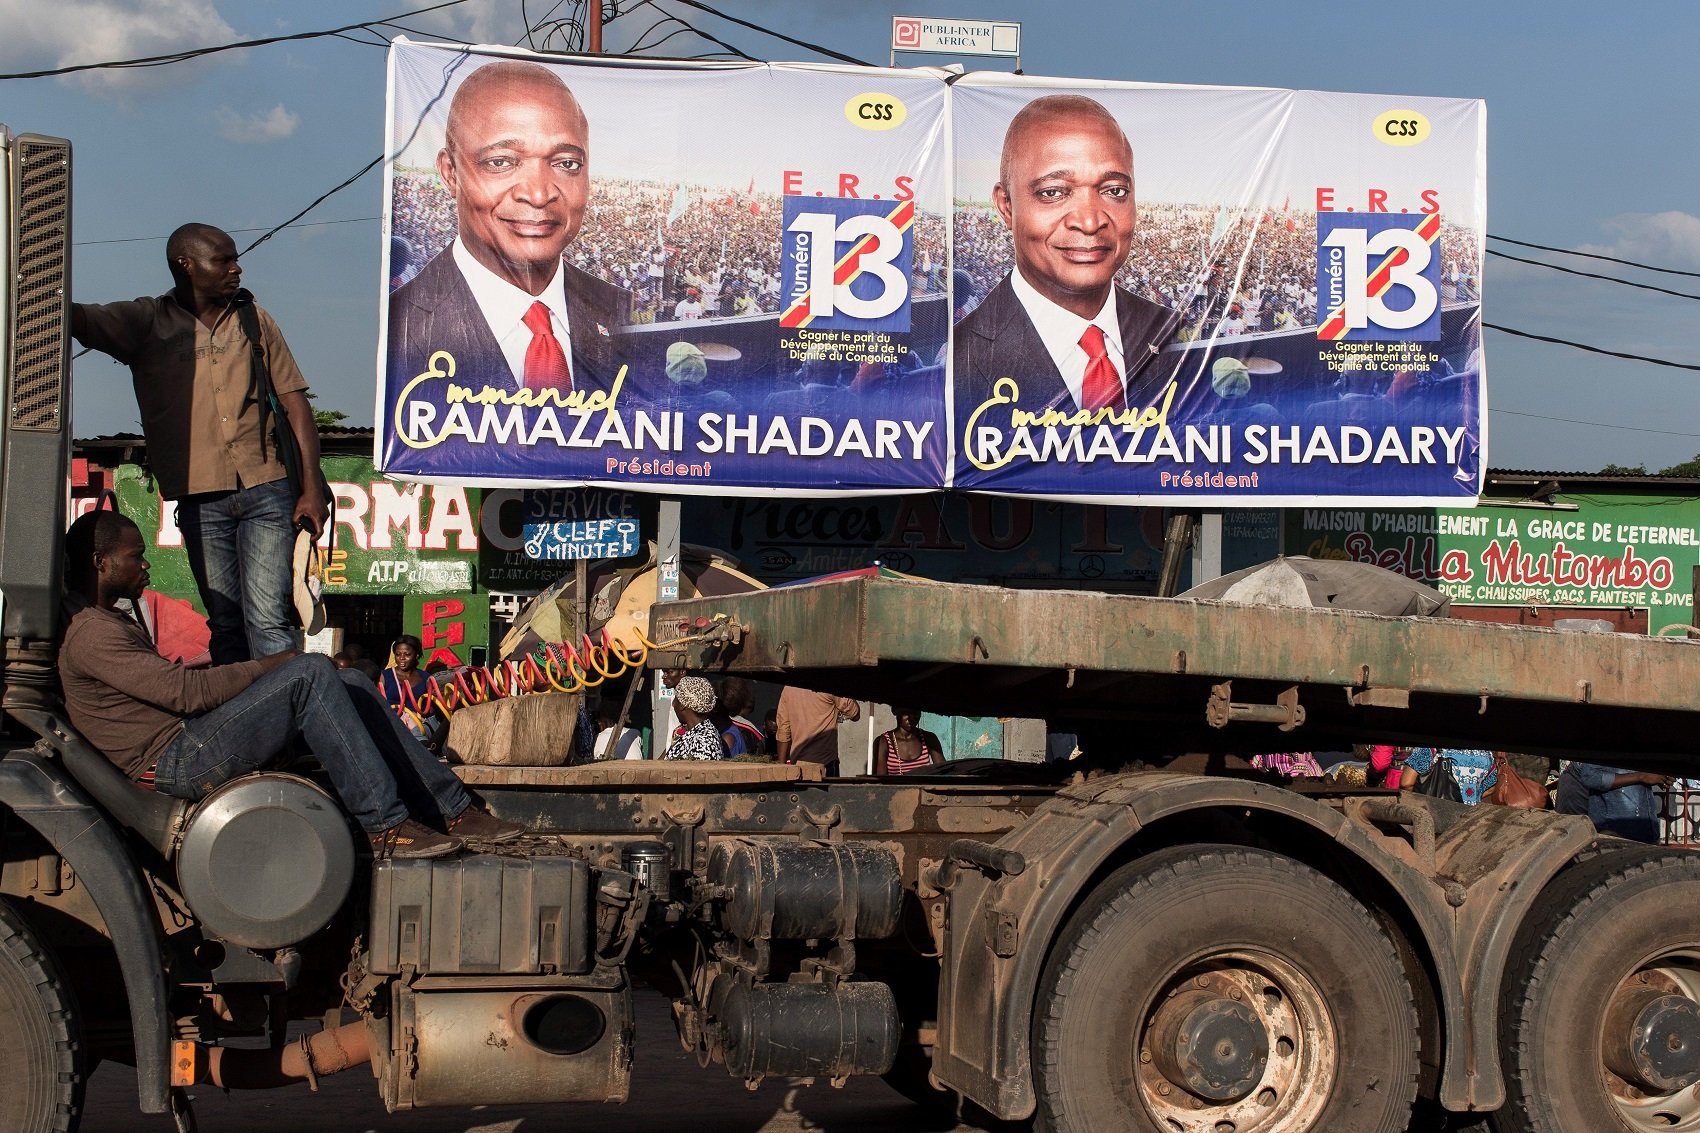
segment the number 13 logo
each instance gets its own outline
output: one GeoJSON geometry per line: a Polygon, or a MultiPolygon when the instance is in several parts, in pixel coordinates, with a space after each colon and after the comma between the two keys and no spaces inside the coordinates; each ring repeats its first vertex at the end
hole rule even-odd
{"type": "Polygon", "coordinates": [[[909,271],[911,256],[912,203],[837,200],[829,202],[811,201],[809,212],[787,204],[782,277],[783,296],[781,326],[817,329],[908,330],[909,271]]]}
{"type": "Polygon", "coordinates": [[[1319,338],[1368,340],[1405,337],[1423,340],[1439,338],[1439,306],[1438,267],[1432,241],[1439,233],[1438,214],[1414,218],[1363,218],[1363,223],[1329,223],[1329,213],[1319,218],[1318,263],[1318,298],[1322,316],[1319,338]]]}

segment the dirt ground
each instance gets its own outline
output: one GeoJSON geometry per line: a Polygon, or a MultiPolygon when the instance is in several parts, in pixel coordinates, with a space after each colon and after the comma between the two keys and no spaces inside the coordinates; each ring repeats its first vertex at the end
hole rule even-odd
{"type": "MultiPolygon", "coordinates": [[[[369,1069],[360,1066],[321,1082],[318,1094],[303,1087],[229,1094],[207,1085],[193,1089],[193,1106],[200,1133],[501,1133],[542,1133],[570,1129],[577,1133],[847,1133],[874,1128],[884,1133],[941,1133],[972,1128],[932,1119],[876,1079],[853,1079],[839,1091],[822,1081],[807,1088],[778,1079],[751,1093],[717,1066],[702,1069],[679,1044],[664,999],[641,989],[634,998],[638,1033],[630,1100],[621,1106],[580,1103],[423,1110],[387,1115],[369,1069]]],[[[167,1116],[144,1117],[136,1111],[134,1072],[126,1066],[102,1065],[90,1083],[81,1133],[170,1133],[174,1125],[167,1116]]]]}
{"type": "MultiPolygon", "coordinates": [[[[664,999],[641,988],[634,998],[638,1034],[630,1100],[622,1105],[579,1103],[423,1110],[387,1115],[369,1070],[361,1066],[322,1081],[317,1094],[303,1087],[229,1094],[207,1085],[191,1091],[200,1133],[553,1133],[837,1133],[970,1133],[975,1127],[932,1116],[892,1091],[879,1079],[853,1079],[839,1091],[823,1082],[807,1087],[776,1079],[751,1093],[718,1066],[701,1069],[679,1043],[664,999]]],[[[136,1111],[134,1074],[127,1066],[103,1065],[90,1082],[81,1133],[171,1133],[174,1123],[166,1116],[144,1117],[136,1111]]],[[[1481,1126],[1431,1112],[1414,1117],[1409,1133],[1475,1133],[1481,1126]]]]}

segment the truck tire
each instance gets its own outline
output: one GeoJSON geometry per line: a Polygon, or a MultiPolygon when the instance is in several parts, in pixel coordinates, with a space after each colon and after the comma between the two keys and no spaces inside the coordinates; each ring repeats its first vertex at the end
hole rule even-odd
{"type": "Polygon", "coordinates": [[[1496,1133],[1568,1133],[1572,1130],[1625,1131],[1700,1127],[1700,936],[1700,855],[1649,850],[1595,858],[1560,876],[1535,916],[1520,931],[1501,999],[1501,1041],[1508,1102],[1491,1117],[1496,1133]]]}
{"type": "Polygon", "coordinates": [[[41,945],[26,921],[4,900],[0,898],[0,1067],[4,1067],[6,1086],[0,1090],[0,1128],[12,1133],[72,1133],[80,1119],[85,1081],[84,1052],[72,991],[51,954],[41,945]]]}
{"type": "Polygon", "coordinates": [[[1039,1128],[1054,1133],[1100,1133],[1105,1130],[1232,1130],[1236,1133],[1400,1133],[1409,1121],[1417,1084],[1419,1039],[1415,1003],[1392,943],[1365,908],[1318,871],[1270,852],[1228,846],[1189,846],[1130,862],[1106,879],[1070,920],[1047,964],[1033,1026],[1039,1128]]]}

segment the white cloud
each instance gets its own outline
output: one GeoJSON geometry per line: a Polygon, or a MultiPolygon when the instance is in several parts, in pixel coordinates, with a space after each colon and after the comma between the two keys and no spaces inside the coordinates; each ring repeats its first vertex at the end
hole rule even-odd
{"type": "MultiPolygon", "coordinates": [[[[466,0],[457,6],[415,18],[408,22],[422,31],[429,31],[479,44],[524,44],[525,23],[520,14],[520,6],[509,0],[466,0]]],[[[549,10],[547,5],[532,5],[533,9],[549,10]]],[[[416,40],[424,37],[414,35],[416,40]]]]}
{"type": "Polygon", "coordinates": [[[1606,244],[1585,244],[1579,250],[1633,260],[1656,266],[1689,270],[1700,269],[1700,217],[1674,210],[1653,214],[1622,214],[1605,221],[1602,226],[1612,240],[1606,244]]]}
{"type": "MultiPolygon", "coordinates": [[[[12,70],[45,70],[80,64],[165,54],[186,49],[223,44],[241,38],[219,13],[211,0],[0,0],[0,65],[12,70]]],[[[85,84],[110,88],[153,70],[110,69],[83,73],[85,84]]]]}
{"type": "Polygon", "coordinates": [[[229,141],[248,144],[263,144],[288,138],[294,134],[299,123],[299,116],[279,103],[263,114],[241,115],[222,107],[215,115],[221,136],[229,141]]]}

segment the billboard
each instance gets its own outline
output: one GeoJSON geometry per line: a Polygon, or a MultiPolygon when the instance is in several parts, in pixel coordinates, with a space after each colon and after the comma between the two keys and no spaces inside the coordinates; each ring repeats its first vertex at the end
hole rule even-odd
{"type": "Polygon", "coordinates": [[[573,483],[672,493],[781,492],[789,494],[917,490],[940,486],[948,468],[942,347],[948,332],[944,86],[933,73],[817,67],[570,64],[397,43],[391,50],[386,286],[380,366],[378,466],[407,477],[537,486],[573,483]],[[753,128],[779,117],[783,131],[753,128]]]}
{"type": "Polygon", "coordinates": [[[1667,496],[1567,496],[1564,509],[1485,507],[1473,510],[1387,510],[1321,506],[1291,509],[1286,515],[1286,547],[1289,553],[1377,564],[1442,590],[1458,605],[1617,609],[1645,609],[1653,632],[1692,622],[1694,571],[1700,561],[1700,518],[1693,500],[1667,496]]]}
{"type": "Polygon", "coordinates": [[[970,76],[948,85],[944,72],[808,65],[708,65],[533,57],[513,50],[447,48],[396,41],[390,53],[386,236],[375,461],[390,476],[511,486],[581,485],[673,494],[868,495],[950,489],[1088,502],[1258,508],[1328,498],[1390,505],[1473,501],[1485,459],[1479,275],[1485,229],[1484,111],[1479,101],[970,76]],[[703,128],[716,115],[775,129],[703,128]]]}

